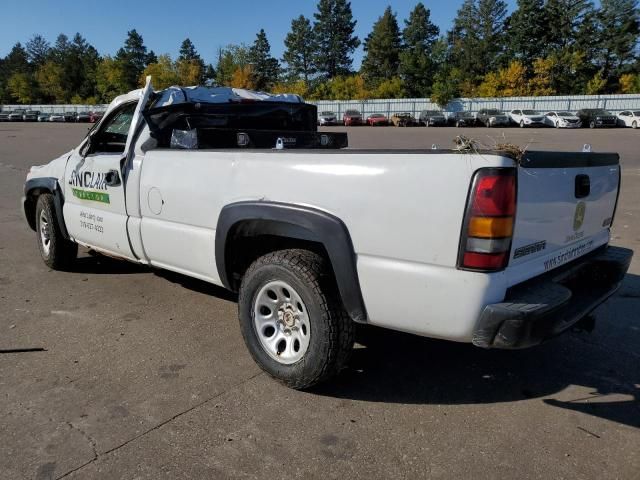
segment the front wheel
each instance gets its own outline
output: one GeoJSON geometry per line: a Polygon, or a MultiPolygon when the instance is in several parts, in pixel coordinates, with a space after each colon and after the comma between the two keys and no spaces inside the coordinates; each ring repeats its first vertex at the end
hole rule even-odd
{"type": "Polygon", "coordinates": [[[632,129],[637,129],[638,127],[638,123],[637,121],[633,121],[632,125],[632,129]]]}
{"type": "Polygon", "coordinates": [[[559,129],[560,127],[560,123],[558,122],[556,122],[555,127],[559,129]]]}
{"type": "Polygon", "coordinates": [[[291,388],[300,389],[309,388],[332,377],[344,367],[352,350],[354,334],[354,324],[344,309],[329,267],[321,256],[305,250],[292,249],[273,252],[257,259],[249,268],[243,278],[240,289],[238,306],[240,326],[245,343],[256,363],[267,373],[291,388]]]}
{"type": "Polygon", "coordinates": [[[76,243],[64,238],[59,225],[54,204],[54,199],[52,194],[43,194],[38,197],[36,209],[36,229],[38,245],[41,256],[47,266],[55,270],[67,270],[77,256],[78,247],[76,243]]]}
{"type": "Polygon", "coordinates": [[[589,125],[590,128],[593,129],[596,127],[595,121],[591,121],[589,125]]]}
{"type": "Polygon", "coordinates": [[[525,126],[524,122],[522,119],[519,124],[520,128],[524,128],[525,126]]]}

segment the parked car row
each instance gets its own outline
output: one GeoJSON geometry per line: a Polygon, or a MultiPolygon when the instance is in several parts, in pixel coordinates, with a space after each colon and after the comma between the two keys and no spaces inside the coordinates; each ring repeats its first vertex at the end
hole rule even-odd
{"type": "Polygon", "coordinates": [[[380,113],[373,113],[365,118],[358,110],[346,110],[341,121],[334,112],[328,111],[321,112],[318,117],[318,125],[322,126],[337,125],[354,126],[358,125],[381,126],[391,125],[399,127],[420,126],[432,127],[439,126],[449,126],[464,127],[477,126],[494,127],[519,126],[520,128],[533,127],[576,128],[587,127],[591,128],[622,127],[640,128],[640,110],[628,110],[620,112],[616,115],[604,109],[582,109],[575,113],[564,111],[551,111],[544,113],[533,110],[523,109],[515,109],[508,112],[503,112],[497,109],[481,109],[477,113],[467,112],[454,112],[446,116],[443,112],[434,110],[422,110],[417,119],[409,112],[398,112],[388,117],[380,113]]]}
{"type": "Polygon", "coordinates": [[[75,122],[96,123],[102,116],[103,112],[87,112],[89,111],[79,112],[46,113],[35,110],[17,109],[11,111],[4,111],[0,112],[0,121],[40,122],[75,122]]]}

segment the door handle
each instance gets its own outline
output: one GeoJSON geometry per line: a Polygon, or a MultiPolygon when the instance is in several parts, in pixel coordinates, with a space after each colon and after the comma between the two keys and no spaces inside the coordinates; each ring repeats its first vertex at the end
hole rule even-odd
{"type": "Polygon", "coordinates": [[[580,174],[575,177],[575,189],[574,193],[576,199],[587,197],[590,193],[590,179],[588,175],[580,174]]]}
{"type": "Polygon", "coordinates": [[[121,184],[120,175],[118,171],[114,169],[108,171],[105,175],[105,183],[109,186],[118,186],[121,184]]]}

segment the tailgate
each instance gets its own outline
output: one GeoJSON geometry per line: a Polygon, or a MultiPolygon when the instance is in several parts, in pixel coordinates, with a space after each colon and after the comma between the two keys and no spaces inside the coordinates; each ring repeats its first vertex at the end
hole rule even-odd
{"type": "Polygon", "coordinates": [[[511,275],[511,284],[518,282],[565,264],[607,243],[617,201],[620,177],[618,154],[545,152],[526,152],[518,170],[517,208],[509,269],[516,275],[511,275]]]}

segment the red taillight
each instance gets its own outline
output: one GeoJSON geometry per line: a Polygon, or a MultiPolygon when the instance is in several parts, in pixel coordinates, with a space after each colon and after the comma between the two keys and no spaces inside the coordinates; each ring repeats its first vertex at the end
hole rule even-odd
{"type": "Polygon", "coordinates": [[[504,269],[508,263],[515,220],[516,200],[516,170],[512,168],[485,168],[477,171],[473,179],[467,205],[467,211],[465,216],[461,238],[458,264],[458,268],[482,271],[496,271],[504,269]]]}
{"type": "Polygon", "coordinates": [[[507,260],[508,252],[488,254],[486,253],[464,252],[463,264],[465,268],[481,269],[486,270],[497,270],[502,268],[505,264],[505,260],[507,260]]]}
{"type": "Polygon", "coordinates": [[[515,175],[484,175],[477,179],[475,193],[473,197],[472,210],[472,215],[485,216],[498,216],[513,215],[515,212],[515,175]]]}

